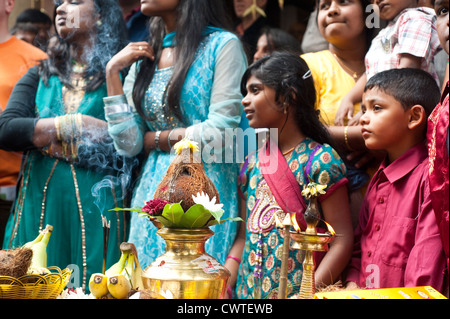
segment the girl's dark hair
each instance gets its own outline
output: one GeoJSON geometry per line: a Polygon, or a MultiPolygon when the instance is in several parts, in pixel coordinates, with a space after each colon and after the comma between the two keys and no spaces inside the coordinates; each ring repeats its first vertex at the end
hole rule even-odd
{"type": "Polygon", "coordinates": [[[278,28],[264,27],[261,34],[266,36],[268,40],[268,45],[270,52],[279,51],[286,51],[295,53],[300,54],[301,52],[301,44],[297,38],[286,32],[278,28]]]}
{"type": "MultiPolygon", "coordinates": [[[[208,26],[218,27],[227,30],[231,30],[231,21],[227,12],[224,0],[180,0],[177,10],[178,12],[175,41],[177,45],[174,49],[175,63],[173,73],[164,97],[167,98],[166,109],[163,111],[167,114],[174,114],[180,121],[184,122],[182,112],[179,107],[182,88],[188,72],[194,60],[197,49],[203,37],[202,32],[208,26]]],[[[133,100],[137,111],[142,117],[146,118],[143,109],[142,101],[154,75],[157,64],[161,56],[162,46],[163,39],[165,35],[165,24],[161,17],[152,17],[150,20],[150,43],[155,53],[155,61],[145,58],[140,65],[140,69],[137,76],[133,92],[133,100]]]]}
{"type": "MultiPolygon", "coordinates": [[[[366,38],[366,51],[368,51],[370,47],[372,41],[376,35],[376,33],[377,29],[373,27],[369,27],[366,22],[367,22],[368,17],[374,12],[367,11],[366,8],[370,5],[372,5],[372,0],[359,0],[361,4],[363,12],[366,38]]],[[[319,7],[320,0],[316,0],[316,10],[318,14],[318,12],[320,8],[319,7]]]]}
{"type": "MultiPolygon", "coordinates": [[[[87,52],[88,60],[88,68],[84,75],[86,82],[86,91],[94,91],[105,82],[105,68],[110,59],[127,44],[127,36],[125,23],[123,19],[122,12],[116,0],[94,0],[95,7],[100,17],[100,22],[96,27],[96,31],[91,33],[95,38],[94,46],[91,52],[87,52]]],[[[49,48],[47,53],[50,58],[43,61],[40,66],[40,73],[44,84],[48,85],[49,78],[54,75],[58,76],[61,82],[66,86],[71,87],[71,83],[70,76],[72,72],[72,58],[70,50],[70,44],[58,35],[56,41],[49,48]]],[[[55,1],[55,12],[60,3],[55,1]]]]}
{"type": "Polygon", "coordinates": [[[266,86],[275,90],[275,102],[285,102],[294,109],[294,116],[298,127],[302,133],[321,144],[325,143],[333,146],[331,138],[325,126],[320,122],[318,113],[315,109],[316,93],[313,79],[307,64],[302,58],[295,54],[287,52],[274,52],[273,54],[265,57],[257,61],[250,66],[244,74],[241,83],[241,92],[245,97],[247,94],[247,82],[251,76],[255,76],[266,86]]]}

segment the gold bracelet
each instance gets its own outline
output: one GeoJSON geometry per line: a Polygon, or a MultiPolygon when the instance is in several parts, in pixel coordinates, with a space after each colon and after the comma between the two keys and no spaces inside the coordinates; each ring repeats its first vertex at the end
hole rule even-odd
{"type": "Polygon", "coordinates": [[[57,140],[61,141],[61,116],[60,118],[59,116],[54,118],[54,122],[56,133],[57,140]]]}
{"type": "Polygon", "coordinates": [[[353,151],[354,151],[349,144],[348,137],[348,130],[349,126],[347,126],[349,125],[345,126],[344,130],[344,134],[345,144],[348,150],[353,151]]]}

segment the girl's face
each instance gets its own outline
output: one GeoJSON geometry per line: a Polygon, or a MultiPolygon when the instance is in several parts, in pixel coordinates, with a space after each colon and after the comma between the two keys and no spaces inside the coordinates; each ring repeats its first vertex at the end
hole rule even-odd
{"type": "Polygon", "coordinates": [[[266,34],[264,34],[260,36],[257,43],[257,47],[256,51],[254,55],[254,62],[270,54],[271,54],[271,48],[270,50],[269,40],[266,34]]]}
{"type": "Polygon", "coordinates": [[[360,0],[320,0],[318,7],[318,24],[320,32],[329,43],[338,45],[339,42],[353,40],[360,37],[365,33],[365,25],[364,10],[362,7],[360,0]]]}
{"type": "Polygon", "coordinates": [[[244,111],[251,127],[254,128],[277,128],[281,129],[285,121],[286,116],[280,103],[275,101],[276,94],[275,90],[263,84],[259,79],[252,75],[247,82],[247,94],[242,101],[244,107],[244,111]]]}
{"type": "Polygon", "coordinates": [[[80,0],[78,1],[68,0],[57,2],[56,17],[55,16],[56,30],[61,37],[65,39],[77,34],[85,33],[90,34],[94,28],[95,30],[95,25],[99,18],[95,8],[94,1],[92,0],[80,0]]]}
{"type": "Polygon", "coordinates": [[[173,13],[176,9],[178,6],[180,2],[180,0],[141,0],[141,10],[144,15],[149,16],[162,16],[166,14],[167,13],[173,13]]]}
{"type": "Polygon", "coordinates": [[[436,0],[435,5],[435,9],[437,17],[437,30],[441,45],[445,51],[449,54],[449,0],[436,0]]]}
{"type": "Polygon", "coordinates": [[[380,14],[380,18],[384,20],[392,20],[402,11],[407,8],[413,8],[417,6],[417,0],[374,0],[374,4],[378,5],[380,14]]]}

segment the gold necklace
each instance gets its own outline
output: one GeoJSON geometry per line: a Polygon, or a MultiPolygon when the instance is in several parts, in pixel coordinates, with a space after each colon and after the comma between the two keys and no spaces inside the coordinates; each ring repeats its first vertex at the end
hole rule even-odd
{"type": "Polygon", "coordinates": [[[63,86],[62,91],[65,108],[66,113],[68,114],[76,112],[83,99],[85,94],[86,82],[85,78],[80,78],[73,75],[71,80],[72,88],[70,88],[65,85],[63,86]]]}
{"type": "Polygon", "coordinates": [[[295,145],[294,147],[287,151],[281,154],[283,154],[283,156],[285,156],[293,151],[296,147],[295,145]]]}
{"type": "Polygon", "coordinates": [[[364,72],[359,73],[359,74],[350,68],[345,64],[343,60],[334,53],[333,54],[339,64],[345,69],[347,73],[351,73],[350,74],[353,78],[356,81],[364,72]]]}

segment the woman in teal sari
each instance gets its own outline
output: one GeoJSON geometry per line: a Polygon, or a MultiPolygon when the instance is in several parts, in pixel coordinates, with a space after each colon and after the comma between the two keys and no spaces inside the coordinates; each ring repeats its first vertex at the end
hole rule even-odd
{"type": "MultiPolygon", "coordinates": [[[[225,213],[223,218],[236,217],[238,213],[238,198],[235,191],[238,173],[238,166],[234,157],[233,130],[239,127],[243,111],[239,87],[240,79],[246,68],[246,59],[240,40],[233,34],[226,30],[224,1],[192,0],[169,0],[156,2],[143,2],[140,10],[151,17],[151,42],[132,43],[110,61],[107,68],[108,97],[105,102],[109,131],[119,152],[129,157],[144,152],[146,156],[132,199],[132,206],[143,206],[145,201],[152,199],[172,160],[171,147],[186,136],[199,143],[206,173],[217,188],[225,213]],[[120,81],[119,70],[132,65],[123,87],[120,81]]],[[[136,214],[131,216],[130,241],[135,244],[142,264],[146,266],[164,252],[164,240],[156,234],[157,229],[147,219],[139,218],[136,214]]],[[[225,223],[211,227],[215,234],[206,244],[206,251],[223,264],[237,232],[237,223],[225,223]]]]}
{"type": "Polygon", "coordinates": [[[107,267],[116,262],[120,256],[119,244],[127,238],[124,214],[107,212],[112,208],[123,207],[127,175],[125,162],[117,156],[107,131],[102,98],[106,96],[105,69],[107,61],[125,45],[126,35],[119,6],[115,0],[87,0],[82,2],[62,1],[57,4],[55,22],[59,38],[57,42],[49,51],[49,59],[28,72],[17,85],[0,120],[0,147],[16,151],[24,151],[24,155],[16,202],[5,233],[4,248],[18,247],[33,239],[48,224],[54,227],[47,251],[47,265],[74,268],[73,286],[87,288],[87,281],[92,273],[101,272],[103,263],[102,214],[110,223],[110,232],[107,267]]]}

